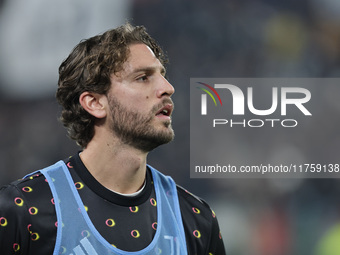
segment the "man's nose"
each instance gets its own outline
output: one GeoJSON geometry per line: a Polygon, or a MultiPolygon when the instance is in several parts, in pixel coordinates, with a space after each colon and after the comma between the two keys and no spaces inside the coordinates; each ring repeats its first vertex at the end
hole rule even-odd
{"type": "Polygon", "coordinates": [[[161,97],[167,95],[170,97],[173,93],[174,95],[175,90],[174,88],[170,83],[165,77],[161,76],[161,79],[160,86],[157,92],[157,97],[161,97]]]}

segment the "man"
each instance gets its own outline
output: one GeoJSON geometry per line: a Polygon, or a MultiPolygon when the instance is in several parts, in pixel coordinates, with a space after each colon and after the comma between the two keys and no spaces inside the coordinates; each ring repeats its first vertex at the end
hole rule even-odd
{"type": "Polygon", "coordinates": [[[92,254],[168,254],[225,254],[223,242],[215,214],[206,203],[175,184],[171,178],[164,175],[145,163],[148,153],[159,145],[170,142],[175,136],[170,122],[174,104],[171,99],[174,89],[165,78],[165,58],[161,49],[147,33],[144,27],[135,27],[127,24],[79,43],[59,68],[59,77],[57,99],[63,108],[61,118],[70,135],[83,148],[80,153],[2,188],[0,194],[0,246],[1,254],[65,254],[69,255],[92,254]]]}

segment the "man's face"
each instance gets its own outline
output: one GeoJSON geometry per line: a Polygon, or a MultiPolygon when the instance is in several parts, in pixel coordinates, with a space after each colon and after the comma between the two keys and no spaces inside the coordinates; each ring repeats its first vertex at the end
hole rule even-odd
{"type": "Polygon", "coordinates": [[[173,108],[173,103],[170,97],[174,93],[174,89],[170,83],[164,78],[165,70],[163,66],[153,53],[150,48],[143,44],[134,44],[129,47],[130,51],[130,56],[123,66],[123,70],[116,74],[111,75],[111,88],[108,93],[108,97],[111,115],[110,116],[110,127],[115,136],[119,137],[122,142],[129,145],[146,152],[150,151],[160,145],[172,141],[174,134],[171,124],[171,115],[173,108]]]}

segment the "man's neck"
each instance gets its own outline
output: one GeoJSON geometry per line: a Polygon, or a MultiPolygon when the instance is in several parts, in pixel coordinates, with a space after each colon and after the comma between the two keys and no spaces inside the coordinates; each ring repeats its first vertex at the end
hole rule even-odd
{"type": "Polygon", "coordinates": [[[88,170],[94,177],[97,181],[107,188],[114,191],[125,194],[130,194],[139,190],[144,184],[146,173],[146,163],[147,153],[141,151],[126,145],[123,145],[117,142],[103,144],[92,140],[79,156],[88,170]]]}

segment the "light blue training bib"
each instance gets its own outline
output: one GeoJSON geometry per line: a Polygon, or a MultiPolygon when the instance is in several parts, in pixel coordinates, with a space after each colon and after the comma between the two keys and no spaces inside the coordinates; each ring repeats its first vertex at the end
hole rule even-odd
{"type": "Polygon", "coordinates": [[[66,255],[112,255],[116,254],[123,255],[135,255],[140,254],[147,255],[151,254],[156,255],[186,255],[187,251],[184,230],[180,210],[176,186],[171,177],[166,176],[149,166],[151,170],[155,188],[157,207],[157,229],[154,237],[152,241],[147,247],[142,250],[134,252],[129,252],[118,249],[107,242],[98,232],[91,221],[86,211],[67,167],[63,161],[59,162],[40,171],[46,178],[48,182],[54,198],[58,224],[56,242],[53,255],[65,254],[66,255]]]}

